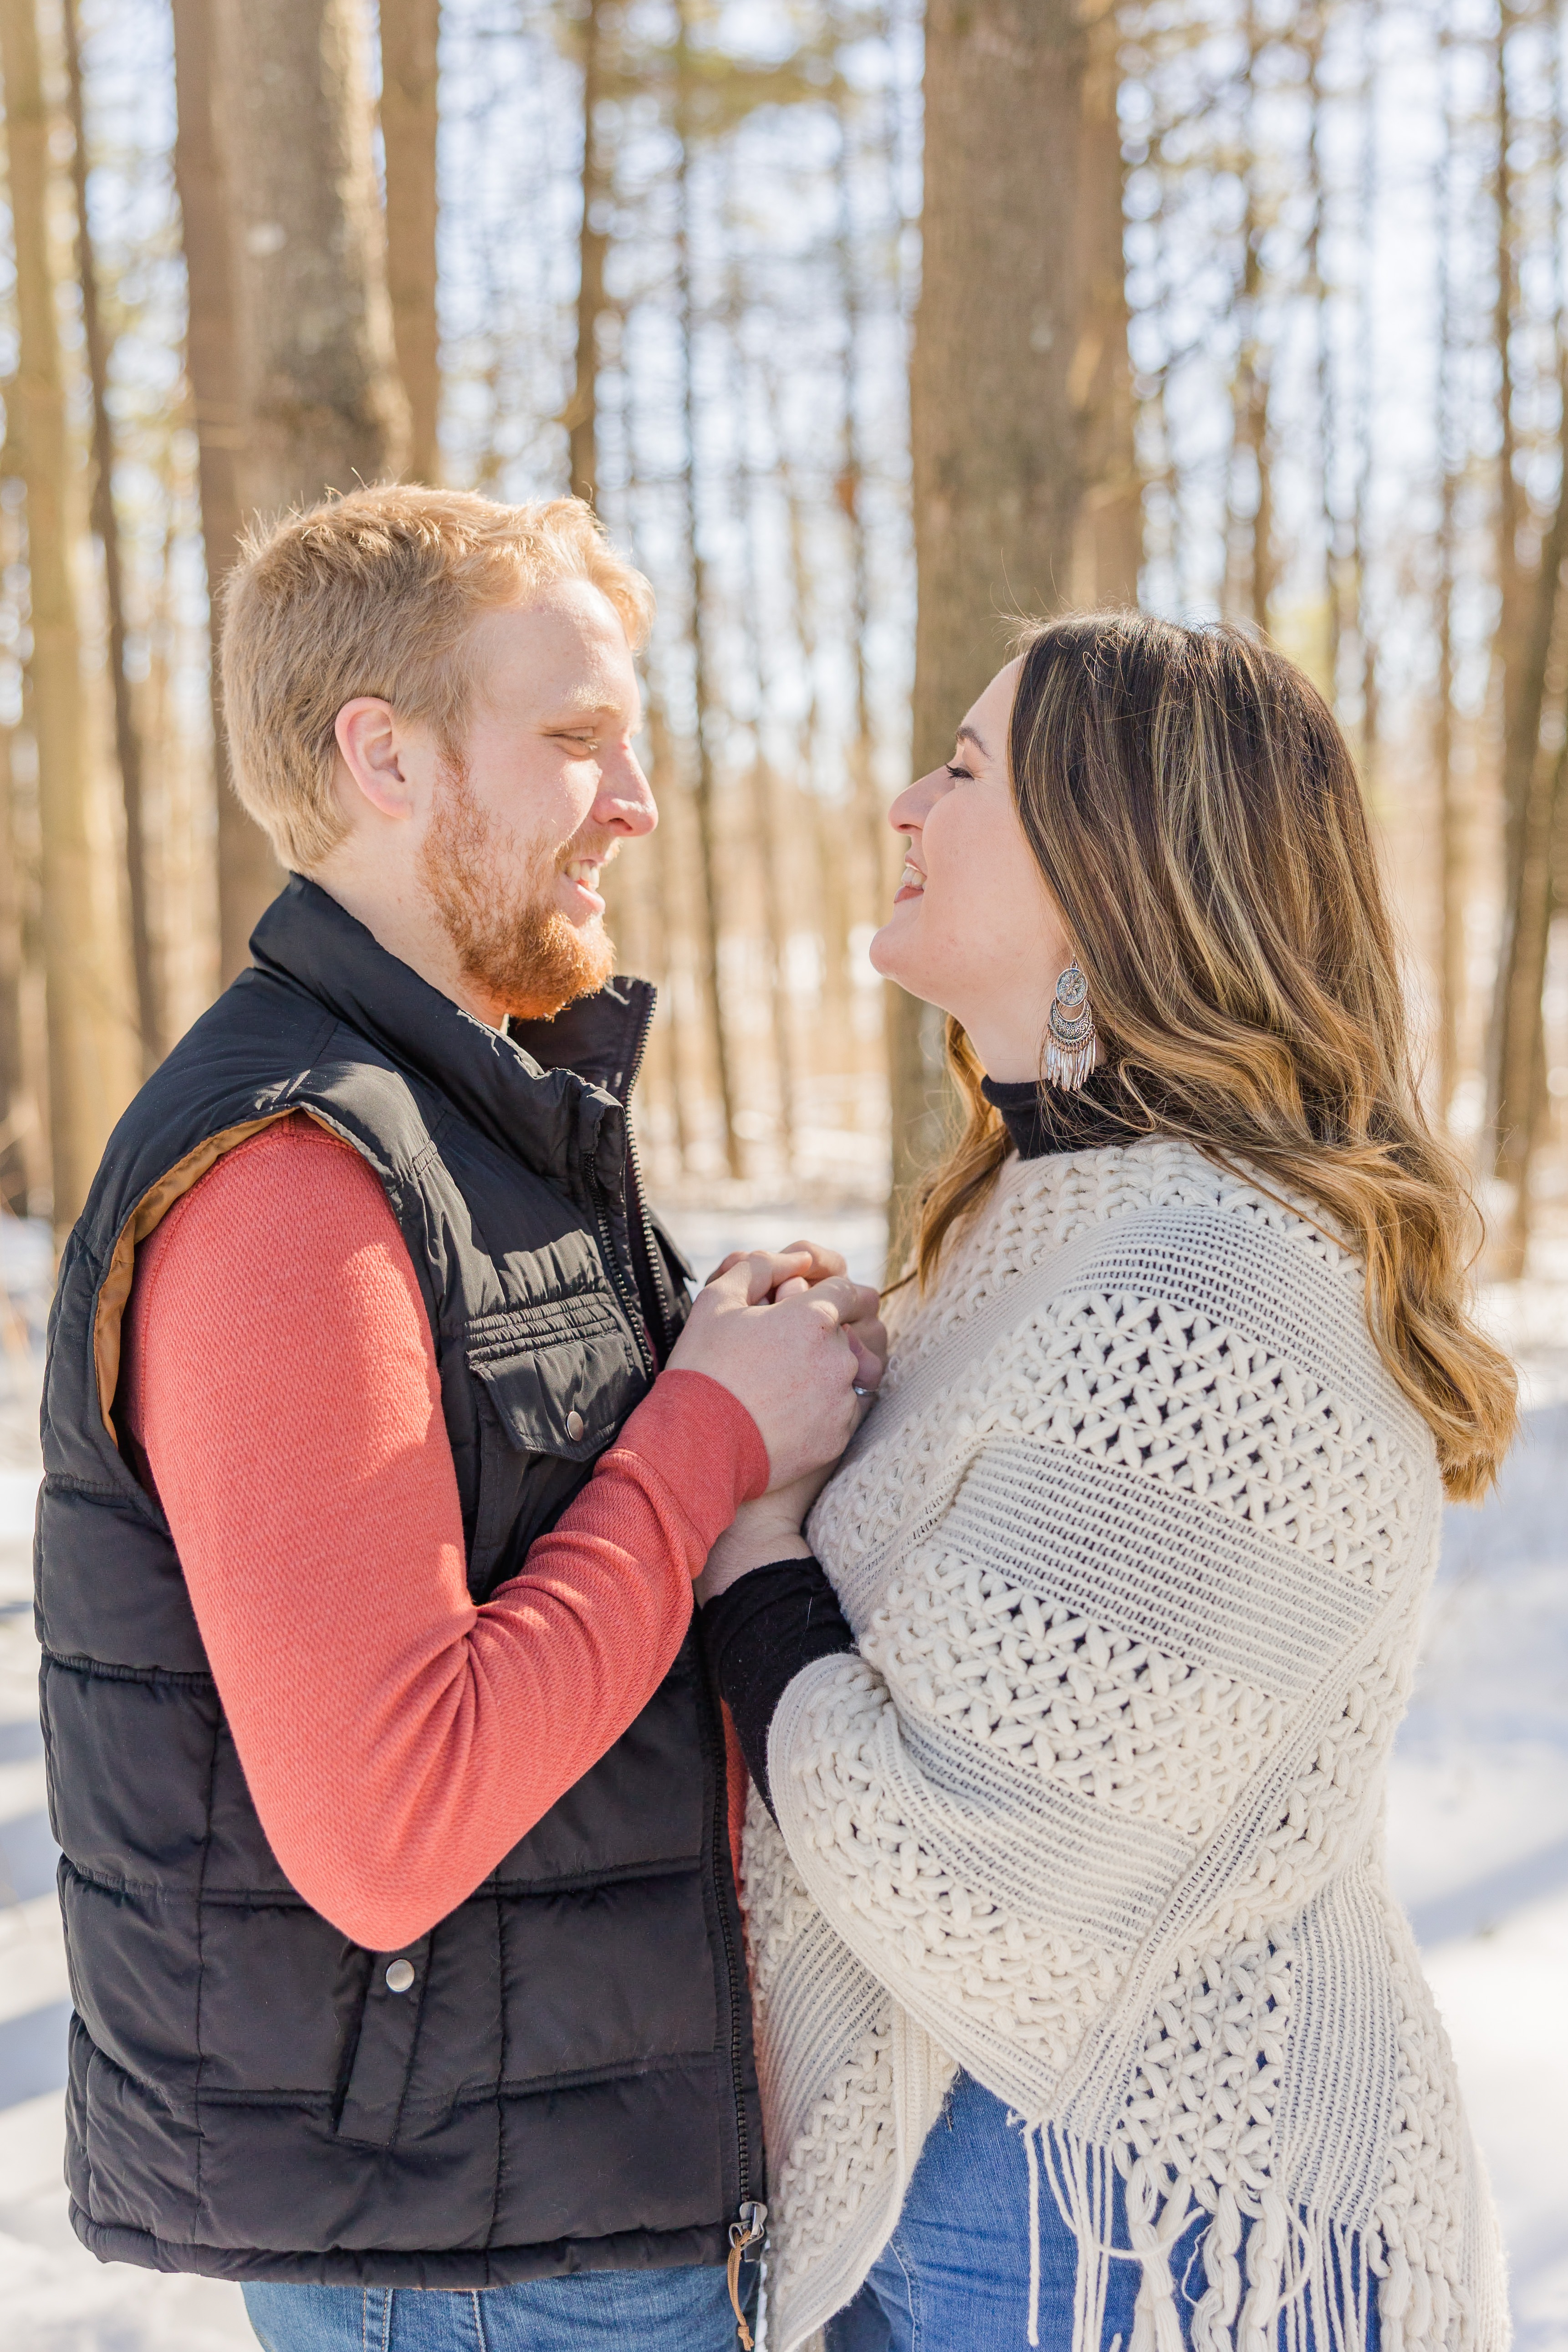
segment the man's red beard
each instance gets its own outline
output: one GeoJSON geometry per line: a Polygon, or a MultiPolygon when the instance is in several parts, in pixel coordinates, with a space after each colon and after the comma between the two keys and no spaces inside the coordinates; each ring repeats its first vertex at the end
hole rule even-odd
{"type": "Polygon", "coordinates": [[[449,767],[444,774],[420,856],[422,878],[454,948],[463,977],[485,992],[500,1012],[521,1018],[546,1018],[603,986],[615,970],[615,950],[599,920],[579,927],[547,901],[552,880],[573,856],[583,854],[577,842],[541,852],[522,887],[508,878],[508,859],[494,820],[474,797],[461,771],[449,767]]]}

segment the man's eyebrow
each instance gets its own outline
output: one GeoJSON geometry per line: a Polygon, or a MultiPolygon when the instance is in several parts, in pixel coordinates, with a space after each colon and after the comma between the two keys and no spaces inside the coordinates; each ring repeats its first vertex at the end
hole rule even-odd
{"type": "Polygon", "coordinates": [[[989,758],[990,754],[983,740],[973,728],[965,723],[960,725],[956,732],[956,742],[967,740],[973,744],[984,758],[989,758]]]}
{"type": "Polygon", "coordinates": [[[565,696],[555,705],[551,723],[579,722],[584,719],[618,716],[623,706],[614,700],[595,699],[588,692],[579,697],[565,696]]]}

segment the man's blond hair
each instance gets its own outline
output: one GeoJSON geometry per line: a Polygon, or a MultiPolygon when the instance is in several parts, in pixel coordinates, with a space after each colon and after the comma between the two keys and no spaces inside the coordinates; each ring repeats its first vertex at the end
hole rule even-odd
{"type": "Polygon", "coordinates": [[[590,581],[613,605],[635,650],[647,640],[654,604],[649,583],[612,550],[589,506],[574,498],[510,507],[471,493],[387,485],[337,497],[248,534],[223,590],[222,688],[233,780],[242,803],[268,834],[284,865],[308,873],[344,837],[349,827],[333,792],[336,714],[353,697],[382,697],[403,717],[427,725],[455,759],[460,757],[479,680],[468,645],[472,625],[485,612],[525,602],[531,593],[565,578],[590,581]]]}

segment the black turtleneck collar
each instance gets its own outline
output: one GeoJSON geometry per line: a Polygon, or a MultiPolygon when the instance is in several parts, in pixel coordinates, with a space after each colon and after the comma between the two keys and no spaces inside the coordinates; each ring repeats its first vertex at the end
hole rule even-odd
{"type": "Polygon", "coordinates": [[[1071,1093],[1037,1081],[1002,1082],[987,1077],[982,1081],[983,1095],[1001,1114],[1021,1159],[1125,1145],[1149,1131],[1145,1123],[1123,1094],[1115,1073],[1103,1066],[1091,1072],[1081,1089],[1071,1093]]]}

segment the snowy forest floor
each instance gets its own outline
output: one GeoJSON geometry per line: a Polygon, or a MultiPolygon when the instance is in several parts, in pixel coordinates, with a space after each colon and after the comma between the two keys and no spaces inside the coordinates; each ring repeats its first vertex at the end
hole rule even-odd
{"type": "MultiPolygon", "coordinates": [[[[1418,1686],[1394,1759],[1389,1815],[1389,1857],[1457,2053],[1474,2128],[1488,2159],[1509,2238],[1519,2352],[1568,2352],[1568,1241],[1538,1248],[1531,1282],[1488,1295],[1488,1315],[1523,1373],[1527,1432],[1488,1505],[1450,1511],[1418,1686]]],[[[30,1535],[37,1481],[37,1347],[47,1274],[47,1237],[10,1220],[0,1225],[0,2306],[10,2352],[204,2352],[254,2343],[235,2286],[97,2263],[72,2238],[60,2181],[65,2029],[68,2002],[45,1801],[30,1607],[30,1535]]],[[[704,1272],[726,1247],[794,1237],[800,1211],[689,1209],[672,1221],[704,1272]]],[[[860,1209],[808,1220],[847,1253],[855,1273],[875,1279],[882,1244],[879,1219],[860,1209]]]]}

